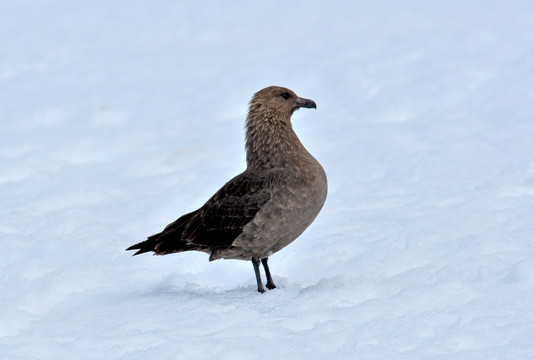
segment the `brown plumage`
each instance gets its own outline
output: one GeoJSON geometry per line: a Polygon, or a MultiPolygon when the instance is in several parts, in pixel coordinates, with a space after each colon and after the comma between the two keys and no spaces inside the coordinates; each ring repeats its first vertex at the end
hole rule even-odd
{"type": "Polygon", "coordinates": [[[152,251],[157,255],[161,255],[192,250],[202,251],[210,254],[210,261],[222,258],[231,259],[252,260],[256,276],[258,291],[265,292],[258,267],[261,260],[267,277],[267,289],[275,288],[267,262],[268,257],[293,241],[312,223],[324,204],[327,193],[327,181],[325,172],[319,163],[304,147],[293,130],[290,119],[294,111],[302,107],[317,108],[314,101],[298,97],[293,91],[286,88],[271,86],[256,93],[251,101],[246,123],[246,149],[247,169],[227,183],[199,209],[183,216],[167,226],[162,232],[151,236],[145,241],[132,246],[126,250],[138,250],[134,255],[152,251]]]}

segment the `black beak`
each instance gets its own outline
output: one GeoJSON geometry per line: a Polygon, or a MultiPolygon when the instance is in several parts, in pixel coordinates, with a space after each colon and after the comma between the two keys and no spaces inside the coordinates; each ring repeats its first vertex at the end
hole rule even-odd
{"type": "Polygon", "coordinates": [[[296,104],[297,108],[302,108],[300,107],[307,108],[312,108],[316,109],[316,103],[312,100],[304,98],[298,98],[298,101],[297,99],[296,104]]]}

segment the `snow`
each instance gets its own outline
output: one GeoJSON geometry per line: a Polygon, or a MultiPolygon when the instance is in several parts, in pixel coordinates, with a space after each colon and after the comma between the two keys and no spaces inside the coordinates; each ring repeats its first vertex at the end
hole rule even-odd
{"type": "Polygon", "coordinates": [[[5,359],[403,359],[534,359],[534,40],[534,4],[530,1],[488,1],[272,2],[50,1],[0,1],[0,233],[3,255],[0,259],[0,352],[5,359]],[[226,181],[244,169],[243,126],[248,101],[254,92],[268,85],[283,85],[317,102],[318,110],[300,110],[292,120],[303,143],[322,162],[329,177],[329,195],[325,208],[307,232],[269,260],[278,289],[258,295],[251,263],[236,261],[208,262],[204,253],[133,257],[123,249],[157,231],[182,214],[197,208],[226,181]]]}

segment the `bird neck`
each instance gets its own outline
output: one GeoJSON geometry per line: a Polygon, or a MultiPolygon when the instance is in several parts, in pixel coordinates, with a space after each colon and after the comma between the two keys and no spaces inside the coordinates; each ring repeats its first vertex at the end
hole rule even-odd
{"type": "Polygon", "coordinates": [[[256,114],[252,113],[247,117],[246,128],[246,141],[247,167],[255,169],[268,169],[294,166],[296,160],[307,152],[294,131],[291,124],[289,117],[285,118],[279,114],[268,114],[264,113],[256,114]]]}

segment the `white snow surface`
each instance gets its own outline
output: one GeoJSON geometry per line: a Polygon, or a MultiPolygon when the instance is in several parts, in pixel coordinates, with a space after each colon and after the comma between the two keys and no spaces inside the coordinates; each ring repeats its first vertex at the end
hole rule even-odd
{"type": "Polygon", "coordinates": [[[11,359],[534,359],[534,2],[527,0],[360,1],[224,2],[223,1],[0,1],[0,272],[0,358],[11,359]],[[245,169],[243,127],[249,100],[254,92],[270,85],[283,85],[318,103],[318,110],[300,110],[292,121],[303,143],[322,163],[329,177],[329,195],[322,213],[299,239],[269,259],[278,289],[257,294],[252,264],[240,261],[208,261],[207,254],[197,253],[134,257],[123,249],[158,231],[181,215],[200,207],[224,182],[245,169]]]}

